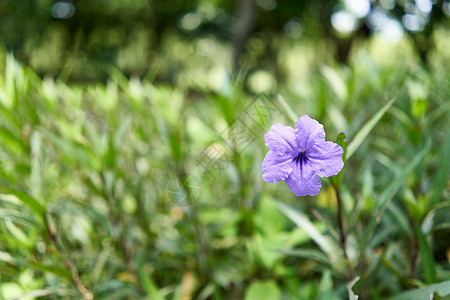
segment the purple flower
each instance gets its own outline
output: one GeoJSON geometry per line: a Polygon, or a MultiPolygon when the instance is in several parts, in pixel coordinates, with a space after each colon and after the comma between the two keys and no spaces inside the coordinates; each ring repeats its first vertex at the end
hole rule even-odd
{"type": "Polygon", "coordinates": [[[295,130],[291,127],[280,124],[274,124],[265,136],[265,144],[270,150],[266,155],[262,164],[263,178],[265,182],[274,183],[284,180],[293,193],[298,196],[304,196],[309,195],[314,196],[319,193],[321,186],[321,182],[318,176],[327,177],[338,174],[342,169],[344,165],[342,158],[343,150],[340,146],[333,142],[329,141],[325,141],[325,132],[322,124],[306,115],[302,115],[297,121],[295,125],[295,130]]]}

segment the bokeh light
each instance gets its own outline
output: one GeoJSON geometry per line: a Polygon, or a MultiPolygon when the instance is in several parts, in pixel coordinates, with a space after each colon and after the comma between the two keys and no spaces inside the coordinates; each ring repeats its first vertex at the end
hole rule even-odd
{"type": "Polygon", "coordinates": [[[277,1],[275,0],[257,0],[257,2],[258,6],[265,10],[269,11],[274,10],[277,6],[277,1]]]}
{"type": "Polygon", "coordinates": [[[387,10],[393,9],[395,7],[396,3],[396,1],[394,0],[381,0],[379,1],[381,6],[381,7],[387,10]]]}
{"type": "Polygon", "coordinates": [[[334,13],[333,13],[331,17],[331,23],[334,28],[338,31],[342,33],[348,33],[352,32],[356,30],[358,25],[358,21],[356,17],[351,13],[347,11],[339,11],[334,13]]]}
{"type": "Polygon", "coordinates": [[[70,2],[66,1],[59,1],[61,2],[56,2],[52,7],[51,11],[54,18],[61,19],[67,19],[71,18],[74,14],[76,9],[74,4],[70,2]]]}
{"type": "Polygon", "coordinates": [[[402,22],[406,29],[410,31],[419,31],[421,28],[418,16],[417,15],[409,14],[405,14],[402,18],[402,22]]]}
{"type": "Polygon", "coordinates": [[[446,17],[450,18],[450,1],[444,1],[442,4],[442,9],[443,11],[446,16],[446,17]]]}
{"type": "Polygon", "coordinates": [[[416,0],[416,5],[420,11],[427,14],[431,12],[433,4],[430,0],[416,0]]]}
{"type": "Polygon", "coordinates": [[[287,36],[288,36],[291,38],[298,38],[302,35],[303,31],[303,28],[300,22],[300,19],[296,18],[292,18],[285,24],[283,29],[287,36]]]}
{"type": "Polygon", "coordinates": [[[201,19],[199,15],[198,14],[193,12],[188,12],[190,13],[186,13],[182,18],[180,22],[181,28],[188,31],[192,31],[198,28],[201,23],[201,19]]]}
{"type": "Polygon", "coordinates": [[[356,17],[361,18],[365,17],[370,11],[371,5],[369,0],[345,0],[345,6],[347,10],[355,15],[356,17]]]}

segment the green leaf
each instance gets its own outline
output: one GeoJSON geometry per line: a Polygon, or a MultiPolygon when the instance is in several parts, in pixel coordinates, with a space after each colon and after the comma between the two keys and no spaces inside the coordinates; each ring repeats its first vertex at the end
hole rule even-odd
{"type": "MultiPolygon", "coordinates": [[[[438,203],[443,192],[447,184],[448,172],[450,168],[450,138],[446,138],[446,143],[442,150],[443,152],[441,157],[440,164],[439,168],[435,175],[432,187],[432,192],[431,197],[427,204],[427,209],[438,203]]],[[[447,130],[447,137],[450,136],[450,130],[447,130]]]]}
{"type": "Polygon", "coordinates": [[[17,283],[13,282],[6,282],[0,284],[0,298],[1,300],[10,299],[17,299],[18,296],[24,293],[24,289],[17,283]],[[4,298],[7,297],[9,298],[4,298]]]}
{"type": "Polygon", "coordinates": [[[235,108],[233,105],[233,103],[229,98],[222,95],[218,94],[215,99],[213,97],[211,100],[218,105],[223,117],[226,121],[229,126],[233,125],[232,124],[235,120],[236,115],[235,114],[235,108]]]}
{"type": "Polygon", "coordinates": [[[375,207],[376,211],[372,217],[369,223],[363,232],[361,240],[359,244],[359,263],[360,263],[364,254],[370,238],[372,237],[373,232],[380,221],[383,214],[390,202],[401,186],[409,173],[419,164],[425,155],[428,151],[430,147],[430,143],[427,143],[425,147],[415,156],[395,179],[383,192],[376,200],[375,207]]]}
{"type": "Polygon", "coordinates": [[[149,297],[150,295],[150,299],[159,300],[164,300],[164,298],[159,289],[150,276],[146,274],[143,263],[138,264],[138,273],[139,279],[142,284],[142,286],[146,292],[149,297]]]}
{"type": "Polygon", "coordinates": [[[118,69],[114,66],[112,65],[108,65],[104,70],[108,75],[122,90],[127,91],[129,86],[129,81],[125,75],[118,69]]]}
{"type": "Polygon", "coordinates": [[[284,98],[284,97],[279,94],[278,96],[277,94],[277,99],[280,104],[284,110],[284,112],[294,123],[297,121],[298,117],[298,115],[292,108],[289,104],[284,98]]]}
{"type": "Polygon", "coordinates": [[[33,248],[35,244],[35,240],[30,232],[27,235],[21,228],[17,226],[10,220],[6,219],[4,222],[5,226],[8,230],[8,231],[13,238],[21,247],[31,249],[33,248]]]}
{"type": "Polygon", "coordinates": [[[16,259],[9,253],[8,252],[0,251],[0,261],[8,263],[14,265],[18,264],[17,263],[16,259]]]}
{"type": "MultiPolygon", "coordinates": [[[[28,300],[47,296],[52,295],[67,296],[69,295],[73,297],[72,292],[72,291],[73,290],[54,287],[50,287],[42,289],[37,289],[25,292],[22,288],[19,288],[18,291],[21,295],[16,296],[12,298],[10,297],[9,297],[5,299],[24,300],[28,300]]],[[[5,292],[5,295],[7,295],[11,296],[13,294],[10,292],[5,292]]],[[[8,284],[11,288],[10,283],[8,283],[8,284]]],[[[16,286],[20,287],[20,284],[16,286]]]]}
{"type": "Polygon", "coordinates": [[[304,230],[312,239],[319,247],[322,251],[328,255],[333,266],[338,270],[343,270],[344,266],[343,267],[342,253],[335,241],[330,238],[330,237],[322,235],[314,226],[308,217],[304,214],[298,211],[296,211],[280,202],[277,202],[277,207],[290,219],[298,226],[304,230]]]}
{"type": "Polygon", "coordinates": [[[400,259],[391,256],[387,257],[385,256],[387,255],[381,255],[380,260],[381,264],[390,272],[394,275],[396,279],[405,285],[411,284],[408,280],[407,275],[409,274],[405,274],[404,269],[403,267],[398,266],[398,264],[393,265],[395,261],[396,262],[400,259]]]}
{"type": "Polygon", "coordinates": [[[421,228],[424,235],[426,235],[433,231],[450,229],[450,218],[447,216],[450,216],[450,201],[446,201],[440,203],[426,215],[423,220],[421,228]]]}
{"type": "Polygon", "coordinates": [[[281,297],[281,293],[279,288],[275,281],[271,280],[263,281],[256,282],[251,284],[247,290],[246,289],[244,300],[279,300],[281,297]]]}
{"type": "Polygon", "coordinates": [[[447,281],[422,287],[417,289],[412,290],[399,294],[387,299],[390,300],[416,300],[431,299],[430,295],[434,293],[438,293],[442,297],[450,295],[450,280],[447,281]]]}
{"type": "Polygon", "coordinates": [[[172,156],[175,161],[178,162],[180,161],[183,155],[182,141],[181,140],[179,132],[175,130],[169,130],[168,135],[169,143],[171,150],[172,156]]]}
{"type": "Polygon", "coordinates": [[[343,180],[346,161],[347,145],[348,145],[345,134],[342,131],[337,137],[336,142],[338,145],[342,147],[344,151],[343,154],[342,158],[344,163],[344,166],[342,170],[336,175],[331,177],[331,181],[333,185],[336,190],[340,190],[343,180]]]}
{"type": "Polygon", "coordinates": [[[42,221],[46,211],[44,206],[32,197],[29,195],[23,192],[17,191],[4,187],[0,187],[0,192],[6,194],[14,195],[15,196],[35,213],[38,215],[40,221],[42,221]]]}
{"type": "Polygon", "coordinates": [[[105,152],[103,160],[104,160],[104,165],[108,168],[112,170],[115,168],[116,162],[117,152],[118,146],[114,144],[113,137],[110,136],[108,137],[107,148],[105,152]]]}
{"type": "Polygon", "coordinates": [[[77,145],[66,140],[54,134],[48,133],[47,135],[50,140],[58,147],[61,152],[67,154],[67,160],[73,160],[78,163],[82,164],[85,167],[89,169],[98,169],[98,165],[97,161],[91,160],[86,151],[81,145],[77,145]]]}
{"type": "Polygon", "coordinates": [[[418,240],[419,246],[419,252],[423,269],[426,284],[433,283],[436,281],[436,272],[434,264],[434,260],[433,255],[420,227],[418,222],[415,220],[414,225],[415,229],[418,240]]]}
{"type": "MultiPolygon", "coordinates": [[[[27,226],[39,226],[27,210],[25,213],[25,210],[19,211],[14,209],[10,209],[0,208],[0,218],[14,220],[15,223],[18,223],[27,226]]],[[[22,208],[22,206],[19,207],[22,208]]]]}
{"type": "Polygon", "coordinates": [[[353,292],[353,288],[357,281],[358,282],[360,278],[359,276],[355,278],[354,278],[351,282],[347,284],[347,288],[349,295],[349,300],[358,300],[358,295],[357,295],[353,292]]]}
{"type": "Polygon", "coordinates": [[[338,99],[342,101],[346,100],[348,96],[347,86],[342,75],[340,74],[334,69],[326,65],[321,68],[321,72],[326,79],[328,83],[328,84],[333,90],[338,99]]]}
{"type": "MultiPolygon", "coordinates": [[[[25,146],[23,142],[19,137],[21,135],[14,134],[12,130],[9,129],[4,126],[0,127],[0,140],[2,143],[2,147],[4,147],[13,153],[20,153],[20,152],[25,150],[25,146]]],[[[3,117],[3,111],[2,113],[2,119],[3,117]]]]}
{"type": "Polygon", "coordinates": [[[48,272],[58,276],[64,278],[70,282],[72,282],[72,275],[67,269],[57,266],[50,265],[46,265],[33,261],[28,261],[28,264],[32,267],[44,272],[48,272]]]}
{"type": "Polygon", "coordinates": [[[31,136],[30,142],[31,146],[31,163],[30,186],[30,192],[33,197],[37,199],[43,199],[43,174],[42,169],[43,171],[42,160],[42,139],[41,135],[39,131],[35,131],[31,136]]]}
{"type": "Polygon", "coordinates": [[[407,210],[401,208],[395,203],[391,203],[387,208],[387,209],[386,213],[390,215],[390,219],[394,221],[394,222],[398,227],[398,229],[402,231],[408,236],[412,236],[413,234],[408,217],[408,213],[407,210]]]}
{"type": "Polygon", "coordinates": [[[302,258],[311,259],[325,264],[331,266],[331,263],[327,255],[326,255],[318,250],[314,249],[295,249],[291,250],[274,250],[274,251],[290,256],[298,257],[302,258]]]}
{"type": "Polygon", "coordinates": [[[398,98],[394,98],[391,100],[386,104],[367,122],[359,131],[355,136],[351,142],[348,147],[346,159],[347,160],[352,156],[361,145],[371,131],[383,116],[396,100],[398,98]]]}
{"type": "Polygon", "coordinates": [[[319,291],[319,298],[320,300],[324,300],[333,299],[333,282],[331,272],[330,270],[325,270],[323,274],[320,282],[319,291]]]}

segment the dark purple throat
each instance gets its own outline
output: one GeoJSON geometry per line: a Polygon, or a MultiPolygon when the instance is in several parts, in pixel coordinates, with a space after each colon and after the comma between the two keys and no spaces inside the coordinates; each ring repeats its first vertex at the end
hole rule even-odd
{"type": "Polygon", "coordinates": [[[295,156],[294,161],[295,163],[300,165],[300,166],[306,163],[308,159],[305,151],[300,151],[296,157],[295,156]]]}

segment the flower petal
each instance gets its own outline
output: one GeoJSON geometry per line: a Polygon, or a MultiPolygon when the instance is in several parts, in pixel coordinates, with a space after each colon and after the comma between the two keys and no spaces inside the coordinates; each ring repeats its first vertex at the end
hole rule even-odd
{"type": "Polygon", "coordinates": [[[282,155],[288,152],[295,150],[297,145],[296,141],[295,130],[291,127],[280,124],[274,124],[269,131],[265,136],[265,143],[267,147],[271,150],[276,152],[277,154],[282,155]]]}
{"type": "Polygon", "coordinates": [[[294,164],[293,169],[288,178],[286,178],[285,182],[291,190],[296,196],[304,196],[308,195],[313,196],[317,195],[320,191],[321,186],[321,182],[319,178],[316,174],[309,162],[294,164]]]}
{"type": "Polygon", "coordinates": [[[333,142],[329,141],[324,141],[326,142],[316,144],[312,150],[308,154],[308,159],[311,164],[313,168],[319,176],[323,177],[327,177],[335,175],[339,173],[342,169],[344,165],[342,158],[343,154],[343,149],[337,144],[333,142]]]}
{"type": "Polygon", "coordinates": [[[310,151],[315,144],[325,141],[325,133],[323,125],[316,120],[311,118],[307,115],[302,115],[297,121],[295,126],[296,128],[296,138],[298,146],[303,150],[310,151]]]}
{"type": "Polygon", "coordinates": [[[281,156],[274,151],[269,151],[266,155],[263,161],[262,166],[262,171],[264,172],[263,176],[263,180],[270,183],[275,183],[286,179],[292,171],[293,165],[294,165],[292,161],[292,156],[286,154],[281,156]]]}

